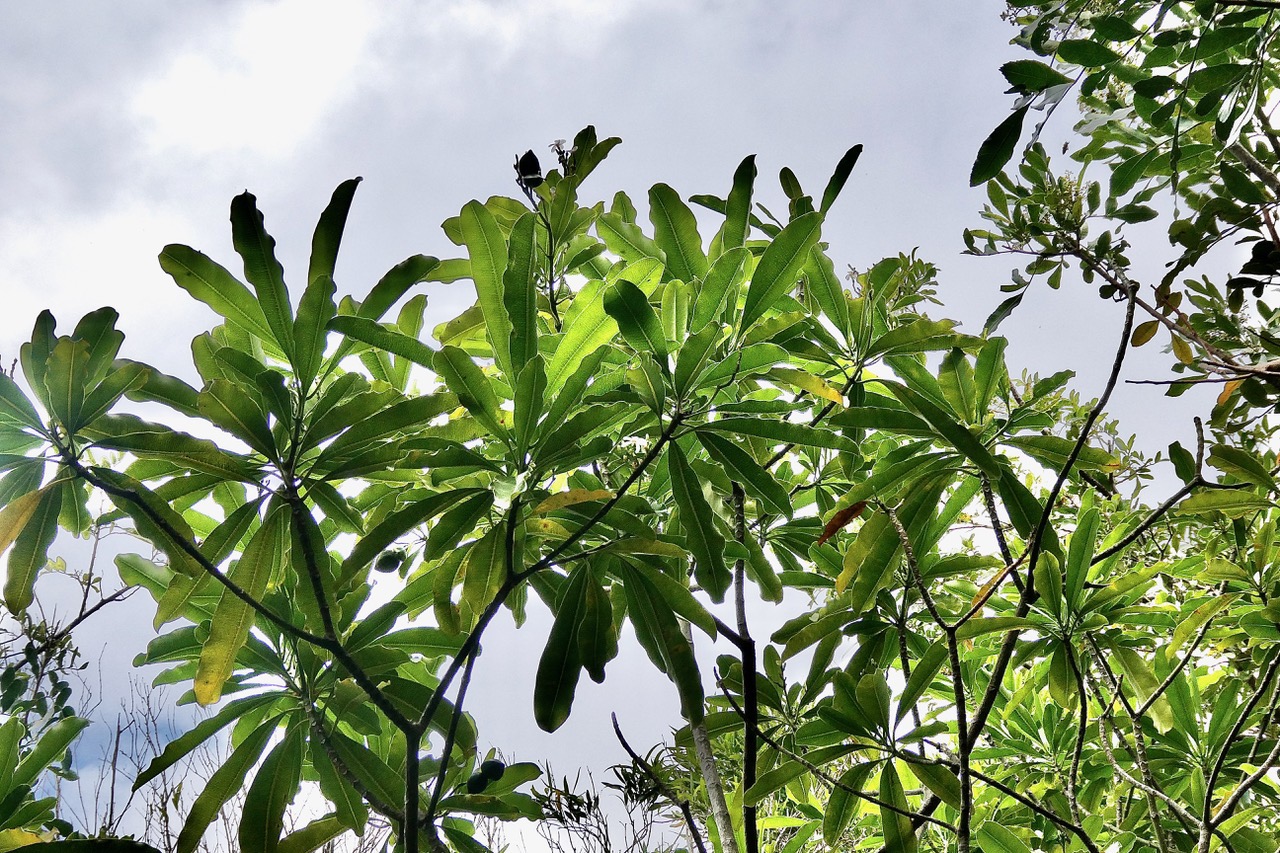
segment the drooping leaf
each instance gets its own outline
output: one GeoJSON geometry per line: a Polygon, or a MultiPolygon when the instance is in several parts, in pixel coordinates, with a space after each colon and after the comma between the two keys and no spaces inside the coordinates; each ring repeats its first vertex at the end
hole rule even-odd
{"type": "Polygon", "coordinates": [[[697,222],[692,212],[676,192],[668,185],[660,183],[653,186],[649,191],[650,219],[654,227],[654,240],[664,253],[668,273],[674,278],[687,282],[702,278],[707,274],[708,264],[697,229],[697,222]]]}
{"type": "Polygon", "coordinates": [[[199,795],[193,803],[177,840],[176,849],[179,853],[194,853],[208,828],[217,817],[225,804],[238,793],[248,772],[257,762],[278,724],[278,718],[273,717],[256,728],[232,751],[230,755],[214,772],[199,795]]]}
{"type": "Polygon", "coordinates": [[[265,230],[263,217],[257,208],[255,196],[246,192],[234,197],[231,207],[232,235],[234,248],[243,260],[246,279],[254,289],[263,315],[275,341],[290,360],[295,361],[292,309],[283,277],[283,269],[274,255],[275,241],[265,230]]]}
{"type": "Polygon", "coordinates": [[[724,559],[724,539],[713,521],[713,511],[702,492],[701,485],[690,466],[685,454],[676,443],[671,443],[666,451],[674,500],[680,511],[681,524],[686,534],[686,542],[694,558],[694,573],[700,586],[716,601],[721,601],[732,579],[724,559]]]}
{"type": "MultiPolygon", "coordinates": [[[[1012,157],[1020,136],[1029,105],[1016,110],[998,125],[981,145],[970,174],[970,186],[978,186],[997,176],[1012,157]]],[[[995,325],[990,318],[987,322],[987,330],[994,329],[995,325]]]]}

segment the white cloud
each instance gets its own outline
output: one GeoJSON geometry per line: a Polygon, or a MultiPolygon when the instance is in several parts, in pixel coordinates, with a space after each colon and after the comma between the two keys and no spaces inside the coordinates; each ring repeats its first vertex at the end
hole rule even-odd
{"type": "Polygon", "coordinates": [[[289,153],[317,130],[325,118],[354,90],[376,20],[369,3],[345,3],[334,0],[281,0],[272,4],[248,6],[227,22],[224,30],[215,31],[176,55],[151,78],[140,85],[130,105],[137,120],[145,126],[144,142],[156,155],[179,151],[188,156],[240,150],[276,158],[289,153]]]}

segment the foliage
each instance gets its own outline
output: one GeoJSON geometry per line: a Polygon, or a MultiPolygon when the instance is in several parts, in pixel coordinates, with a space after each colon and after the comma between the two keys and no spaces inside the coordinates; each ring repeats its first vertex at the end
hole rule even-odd
{"type": "Polygon", "coordinates": [[[515,161],[519,197],[470,202],[442,228],[464,257],[405,259],[358,299],[336,296],[335,260],[357,180],[341,184],[317,224],[305,284],[291,295],[252,195],[232,201],[232,231],[244,278],[188,246],[166,246],[160,266],[222,319],[191,346],[201,388],[123,357],[113,310],[93,312],[62,336],[46,311],[20,355],[25,386],[0,375],[0,544],[9,549],[5,604],[23,614],[57,528],[126,523],[164,558],[120,557],[120,577],[155,596],[158,636],[138,662],[169,664],[160,681],[192,683],[187,698],[220,709],[170,745],[136,781],[142,785],[208,739],[229,732],[233,749],[194,803],[177,848],[191,851],[223,804],[245,789],[238,839],[247,850],[309,851],[348,831],[363,833],[371,809],[396,824],[398,848],[479,850],[477,820],[556,817],[548,792],[529,792],[539,768],[484,755],[464,703],[487,627],[543,606],[553,614],[531,699],[537,724],[552,732],[569,717],[583,675],[603,681],[626,625],[678,695],[686,722],[661,767],[635,753],[626,779],[684,821],[690,845],[727,853],[849,847],[1007,851],[1273,850],[1280,839],[1275,778],[1280,669],[1275,480],[1268,413],[1275,400],[1267,288],[1280,242],[1270,228],[1277,160],[1266,110],[1277,82],[1268,58],[1274,23],[1269,3],[1020,2],[1010,9],[1035,55],[1002,68],[1020,101],[978,152],[972,179],[988,186],[987,228],[967,234],[972,252],[1031,256],[980,338],[935,317],[935,268],[911,255],[887,258],[841,280],[821,229],[862,150],[855,146],[837,165],[818,201],[784,168],[785,214],[777,217],[756,200],[754,157],[740,163],[725,196],[695,195],[703,220],[665,183],[649,191],[647,226],[625,194],[583,205],[580,187],[617,142],[584,129],[545,175],[531,151],[515,161]],[[1067,389],[1071,374],[1017,378],[994,331],[1039,277],[1063,287],[1071,263],[1125,313],[1108,380],[1093,401],[1067,389]],[[1167,454],[1181,485],[1153,507],[1140,499],[1154,463],[1119,439],[1105,412],[1128,351],[1163,329],[1169,330],[1179,382],[1225,381],[1207,428],[1167,454]],[[1008,176],[1031,108],[1055,109],[1073,91],[1083,99],[1083,164],[1112,167],[1108,185],[1057,172],[1034,141],[1008,176]],[[1128,260],[1125,226],[1157,217],[1161,192],[1174,199],[1172,272],[1146,295],[1128,260]],[[1176,281],[1226,238],[1256,236],[1244,275],[1176,281]],[[423,339],[427,287],[472,282],[477,302],[423,339]],[[798,609],[767,641],[750,632],[748,595],[798,609]],[[285,835],[290,802],[315,782],[332,811],[285,835]],[[191,431],[128,414],[126,400],[167,405],[191,431]],[[691,628],[734,651],[700,672],[691,628]],[[114,508],[91,519],[88,490],[107,496],[114,508]]]}

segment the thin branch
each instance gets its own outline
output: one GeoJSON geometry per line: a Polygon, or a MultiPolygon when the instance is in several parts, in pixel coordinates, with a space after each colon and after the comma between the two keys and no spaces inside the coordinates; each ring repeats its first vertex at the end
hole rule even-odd
{"type": "MultiPolygon", "coordinates": [[[[689,800],[678,797],[651,765],[636,752],[627,741],[621,730],[616,713],[611,713],[611,719],[616,737],[633,762],[651,779],[662,794],[679,808],[699,853],[706,853],[706,849],[701,833],[693,816],[689,800]]],[[[736,839],[731,831],[726,842],[722,829],[721,840],[726,849],[736,849],[736,839]]]]}

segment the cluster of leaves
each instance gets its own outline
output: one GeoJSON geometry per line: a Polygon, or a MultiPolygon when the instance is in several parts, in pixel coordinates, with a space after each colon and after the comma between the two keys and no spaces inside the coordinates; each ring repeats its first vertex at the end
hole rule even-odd
{"type": "MultiPolygon", "coordinates": [[[[682,814],[692,844],[728,853],[852,846],[970,850],[1273,850],[1277,842],[1280,676],[1275,460],[1264,410],[1272,404],[1265,301],[1244,314],[1241,283],[1173,282],[1223,237],[1270,229],[1269,137],[1271,11],[1208,2],[1017,2],[1024,43],[1041,56],[1003,69],[1021,102],[981,150],[973,179],[988,182],[990,228],[968,234],[972,252],[1032,255],[980,338],[932,316],[935,269],[911,255],[888,258],[842,281],[822,239],[822,223],[862,152],[851,148],[817,198],[784,168],[785,216],[756,201],[756,162],[742,161],[724,197],[650,189],[647,226],[626,194],[584,206],[578,190],[617,142],[584,129],[545,175],[531,152],[515,161],[519,197],[471,201],[442,227],[463,258],[409,257],[364,296],[336,298],[336,254],[357,181],[341,184],[316,228],[305,286],[291,297],[253,196],[236,197],[230,215],[244,280],[195,249],[169,245],[159,259],[176,283],[222,318],[191,345],[200,388],[118,355],[123,342],[110,308],[86,316],[65,336],[44,313],[20,356],[26,386],[0,375],[0,545],[9,548],[5,606],[24,612],[56,531],[118,521],[152,543],[163,559],[119,558],[121,577],[155,595],[158,636],[138,662],[170,665],[159,681],[192,683],[187,699],[221,708],[171,744],[137,781],[142,785],[207,739],[229,731],[233,750],[193,805],[178,848],[191,851],[224,802],[248,785],[239,838],[246,849],[305,851],[365,826],[371,808],[396,823],[398,848],[478,850],[476,817],[542,818],[548,803],[522,790],[540,771],[483,755],[464,703],[485,630],[505,611],[519,626],[530,606],[552,612],[531,704],[537,724],[552,732],[568,719],[583,676],[603,681],[626,626],[677,693],[687,725],[676,737],[693,786],[635,756],[632,780],[682,814]],[[1128,350],[1164,327],[1187,379],[1229,379],[1207,434],[1168,453],[1182,485],[1152,508],[1115,485],[1148,476],[1148,462],[1106,433],[1105,410],[1128,350]],[[1085,405],[1065,390],[1071,374],[1013,380],[995,329],[1038,275],[1061,287],[1070,259],[1126,313],[1108,383],[1085,405]],[[1087,110],[1081,159],[1113,165],[1110,187],[1053,171],[1043,148],[1031,146],[1013,178],[998,173],[1014,154],[1028,109],[1062,103],[1075,71],[1087,110]],[[1129,271],[1123,225],[1155,218],[1151,201],[1166,188],[1193,212],[1169,232],[1183,250],[1150,301],[1129,271]],[[466,280],[478,299],[423,340],[425,288],[466,280]],[[791,589],[811,604],[765,641],[751,635],[747,596],[779,603],[791,589]],[[284,815],[304,783],[314,783],[332,811],[286,836],[284,815]],[[189,433],[126,413],[124,399],[159,404],[188,419],[189,433]],[[701,672],[690,627],[733,650],[701,672]],[[688,201],[710,210],[719,226],[707,239],[688,201]],[[96,520],[87,510],[91,488],[114,507],[96,520]],[[811,654],[802,678],[786,662],[811,654]]],[[[1270,248],[1245,275],[1269,276],[1270,248]]]]}
{"type": "Polygon", "coordinates": [[[974,169],[974,183],[989,182],[991,228],[969,232],[971,252],[1015,252],[1032,256],[1006,289],[1013,294],[989,320],[991,329],[1015,308],[1036,276],[1059,287],[1064,263],[1074,261],[1105,298],[1117,298],[1131,278],[1124,224],[1154,220],[1172,204],[1166,232],[1172,247],[1165,274],[1137,304],[1147,318],[1135,328],[1134,346],[1166,334],[1181,376],[1169,389],[1177,395],[1198,382],[1223,383],[1215,423],[1243,427],[1257,409],[1276,400],[1277,333],[1275,311],[1266,298],[1276,268],[1271,255],[1280,241],[1273,212],[1279,190],[1280,136],[1271,122],[1277,81],[1274,59],[1279,10],[1269,2],[1100,2],[1011,2],[1010,15],[1022,29],[1016,41],[1039,57],[1010,62],[1001,69],[1019,97],[1014,112],[984,145],[974,169]],[[1079,175],[1054,174],[1044,150],[1032,145],[1015,176],[996,175],[1014,153],[1028,110],[1044,110],[1047,122],[1068,91],[1076,92],[1082,117],[1075,130],[1084,138],[1071,157],[1083,166],[1079,175]],[[1211,249],[1231,242],[1251,245],[1247,262],[1211,249]],[[1088,166],[1107,168],[1110,177],[1100,182],[1083,178],[1088,166]],[[1212,273],[1195,278],[1186,274],[1202,260],[1214,263],[1212,273]]]}

